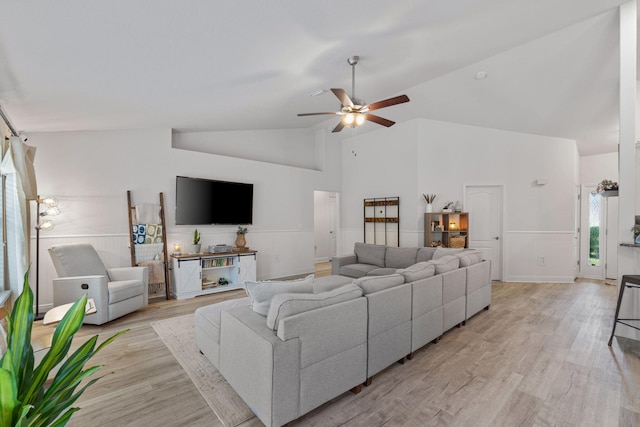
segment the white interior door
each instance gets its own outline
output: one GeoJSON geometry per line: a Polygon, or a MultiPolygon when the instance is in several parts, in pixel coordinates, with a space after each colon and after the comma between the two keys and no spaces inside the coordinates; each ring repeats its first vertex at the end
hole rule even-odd
{"type": "Polygon", "coordinates": [[[465,209],[469,214],[469,247],[482,251],[484,259],[491,260],[491,280],[502,280],[502,273],[503,201],[503,189],[501,185],[484,186],[466,185],[465,190],[465,209]]]}

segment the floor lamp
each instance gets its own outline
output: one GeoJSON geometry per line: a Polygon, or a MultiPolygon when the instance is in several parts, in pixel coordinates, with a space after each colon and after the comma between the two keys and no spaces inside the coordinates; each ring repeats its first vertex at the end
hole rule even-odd
{"type": "Polygon", "coordinates": [[[40,240],[40,230],[48,231],[54,229],[55,223],[50,219],[44,219],[44,217],[51,216],[56,216],[61,213],[57,205],[57,200],[53,197],[40,198],[38,195],[36,200],[37,208],[37,225],[35,226],[36,234],[36,309],[34,319],[37,320],[41,320],[44,316],[44,314],[40,314],[39,309],[39,258],[40,250],[39,246],[40,240]],[[41,205],[45,205],[45,210],[41,212],[41,205]]]}

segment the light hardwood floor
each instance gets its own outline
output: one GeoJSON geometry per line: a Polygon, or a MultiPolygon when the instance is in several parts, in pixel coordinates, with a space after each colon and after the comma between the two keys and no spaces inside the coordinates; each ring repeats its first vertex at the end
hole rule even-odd
{"type": "MultiPolygon", "coordinates": [[[[396,364],[374,377],[373,384],[357,395],[347,393],[293,423],[303,426],[640,426],[640,342],[616,338],[613,347],[607,347],[615,306],[615,287],[592,281],[579,281],[573,284],[494,283],[491,309],[478,314],[464,326],[447,332],[437,344],[430,344],[416,352],[414,359],[402,365],[396,364]]],[[[88,389],[77,404],[83,409],[73,416],[70,426],[220,426],[219,422],[188,377],[155,333],[149,322],[193,312],[197,307],[244,295],[242,290],[178,301],[166,301],[157,303],[101,327],[84,326],[77,336],[77,343],[96,333],[104,337],[128,327],[132,330],[103,350],[93,361],[106,365],[101,373],[113,372],[88,389]]],[[[48,326],[37,325],[35,330],[40,334],[48,326]]]]}

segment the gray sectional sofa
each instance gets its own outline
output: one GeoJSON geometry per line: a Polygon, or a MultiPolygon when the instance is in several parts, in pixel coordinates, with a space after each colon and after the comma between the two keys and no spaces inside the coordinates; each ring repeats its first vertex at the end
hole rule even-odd
{"type": "Polygon", "coordinates": [[[432,248],[390,248],[357,243],[354,256],[334,258],[334,267],[342,273],[320,278],[308,277],[296,281],[264,282],[245,282],[248,297],[219,303],[197,309],[195,315],[196,342],[200,350],[214,365],[266,426],[280,426],[298,418],[317,407],[349,390],[358,393],[362,384],[369,385],[376,374],[395,363],[412,357],[414,352],[430,342],[435,341],[452,327],[460,325],[491,303],[490,263],[482,260],[479,252],[471,250],[438,252],[432,248]],[[349,264],[358,278],[347,276],[349,264]]]}

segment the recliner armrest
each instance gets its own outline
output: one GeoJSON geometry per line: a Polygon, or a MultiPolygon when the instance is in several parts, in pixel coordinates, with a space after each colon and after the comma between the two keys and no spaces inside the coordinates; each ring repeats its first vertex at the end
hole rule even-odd
{"type": "Polygon", "coordinates": [[[113,281],[134,280],[138,280],[142,281],[146,284],[148,284],[148,267],[141,267],[127,267],[111,268],[107,269],[111,280],[113,281]]]}

